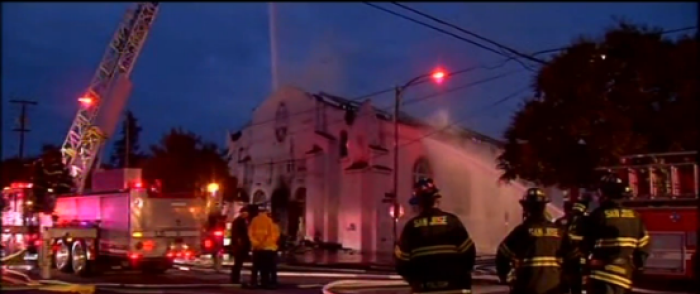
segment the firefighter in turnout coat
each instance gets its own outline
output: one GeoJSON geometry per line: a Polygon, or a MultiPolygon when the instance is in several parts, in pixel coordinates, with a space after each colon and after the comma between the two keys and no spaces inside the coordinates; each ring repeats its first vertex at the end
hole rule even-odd
{"type": "Polygon", "coordinates": [[[649,253],[650,239],[643,222],[638,213],[633,210],[624,207],[621,203],[629,189],[620,178],[612,175],[606,175],[601,181],[599,189],[601,194],[600,206],[592,212],[586,220],[582,229],[582,236],[581,247],[586,256],[590,256],[587,268],[588,273],[587,294],[609,294],[626,293],[631,291],[633,283],[632,279],[635,273],[643,268],[649,253]]]}
{"type": "Polygon", "coordinates": [[[548,294],[561,293],[561,278],[564,270],[569,264],[578,262],[579,254],[562,228],[558,226],[545,216],[545,209],[549,199],[540,188],[530,188],[520,202],[528,217],[508,235],[500,245],[496,257],[496,265],[499,279],[511,287],[511,294],[548,294]]]}
{"type": "Polygon", "coordinates": [[[414,186],[414,199],[420,210],[417,216],[410,219],[406,224],[395,248],[396,270],[411,287],[413,293],[438,293],[442,294],[459,293],[471,293],[471,274],[474,266],[476,254],[475,246],[467,231],[457,216],[437,208],[438,190],[431,179],[423,179],[417,181],[414,186]]]}
{"type": "MultiPolygon", "coordinates": [[[[574,202],[571,208],[566,215],[558,219],[555,223],[562,228],[569,237],[575,248],[580,249],[580,242],[582,239],[580,230],[588,215],[587,211],[591,200],[591,195],[586,193],[574,202]]],[[[583,287],[583,280],[582,276],[583,272],[583,267],[586,263],[586,260],[582,255],[578,263],[570,263],[570,268],[566,269],[567,274],[564,278],[563,283],[563,287],[565,292],[573,294],[578,294],[582,293],[583,287]]]]}

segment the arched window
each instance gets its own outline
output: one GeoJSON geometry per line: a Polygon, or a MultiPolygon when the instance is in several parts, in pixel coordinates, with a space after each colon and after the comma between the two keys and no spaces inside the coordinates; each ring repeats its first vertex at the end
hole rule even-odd
{"type": "Polygon", "coordinates": [[[344,158],[348,156],[348,135],[346,131],[341,131],[340,135],[339,150],[340,158],[344,158]]]}
{"type": "Polygon", "coordinates": [[[420,157],[415,163],[413,169],[413,175],[412,180],[413,180],[411,184],[415,183],[415,182],[421,178],[432,178],[433,176],[432,170],[428,161],[426,157],[420,157]]]}

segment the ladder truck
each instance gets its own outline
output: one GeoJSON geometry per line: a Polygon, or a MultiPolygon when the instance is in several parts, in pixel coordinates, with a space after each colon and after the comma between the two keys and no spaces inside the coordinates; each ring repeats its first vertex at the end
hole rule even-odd
{"type": "Polygon", "coordinates": [[[158,2],[143,2],[128,10],[113,36],[85,93],[78,99],[79,107],[61,149],[61,158],[75,184],[76,193],[71,195],[61,195],[55,198],[55,209],[53,215],[36,212],[34,201],[39,201],[33,192],[32,183],[18,183],[3,190],[3,202],[12,204],[3,208],[3,246],[13,244],[32,249],[41,244],[43,264],[52,263],[61,270],[88,274],[92,265],[107,264],[106,260],[115,261],[119,266],[152,265],[152,270],[163,271],[170,266],[172,257],[194,255],[191,249],[199,247],[199,225],[193,227],[191,220],[196,219],[193,211],[201,206],[184,199],[159,200],[155,198],[169,198],[144,187],[140,179],[140,171],[115,170],[118,179],[106,180],[96,185],[94,180],[116,178],[111,176],[93,177],[92,191],[86,191],[88,175],[92,175],[95,165],[105,141],[111,136],[131,91],[130,75],[147,38],[159,8],[158,2]],[[198,240],[193,244],[185,244],[188,238],[198,240]],[[171,217],[159,218],[145,213],[171,217]]]}
{"type": "MultiPolygon", "coordinates": [[[[698,178],[697,151],[685,152],[642,154],[621,157],[618,166],[600,167],[598,170],[614,173],[629,184],[631,192],[624,204],[638,212],[644,221],[651,238],[651,254],[647,261],[643,275],[648,278],[690,280],[698,273],[694,273],[694,264],[697,257],[698,205],[699,182],[698,178]]],[[[570,200],[575,201],[579,191],[572,191],[570,200]]]]}

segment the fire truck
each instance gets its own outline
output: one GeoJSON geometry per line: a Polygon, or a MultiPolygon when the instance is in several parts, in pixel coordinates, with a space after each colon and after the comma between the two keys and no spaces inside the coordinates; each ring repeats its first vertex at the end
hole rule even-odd
{"type": "Polygon", "coordinates": [[[640,214],[644,221],[651,238],[651,254],[644,269],[644,276],[653,277],[684,279],[692,279],[694,275],[694,260],[697,256],[698,206],[698,166],[696,162],[697,152],[679,152],[673,153],[635,155],[622,157],[619,165],[599,168],[600,170],[612,172],[628,182],[632,193],[626,201],[625,205],[636,210],[640,214]]]}
{"type": "Polygon", "coordinates": [[[203,206],[200,199],[182,193],[166,194],[145,186],[140,179],[140,169],[120,170],[96,171],[93,175],[93,187],[101,188],[74,195],[58,195],[53,214],[29,213],[33,204],[32,185],[28,183],[15,183],[3,190],[2,195],[6,205],[2,218],[3,236],[3,247],[16,251],[24,249],[30,245],[49,246],[48,254],[52,264],[58,269],[65,272],[73,272],[78,275],[88,275],[106,270],[125,269],[138,269],[151,273],[161,273],[171,268],[174,260],[194,258],[200,251],[200,217],[203,206]],[[39,232],[31,232],[32,227],[42,228],[39,232]],[[121,177],[124,181],[114,180],[121,177]]]}

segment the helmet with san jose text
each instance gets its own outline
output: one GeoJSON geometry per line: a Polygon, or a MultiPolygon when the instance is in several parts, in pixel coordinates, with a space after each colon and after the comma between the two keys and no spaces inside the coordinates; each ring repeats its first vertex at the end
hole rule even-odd
{"type": "Polygon", "coordinates": [[[523,197],[520,201],[521,204],[545,204],[550,202],[549,198],[543,190],[539,188],[529,188],[526,192],[523,197]]]}

